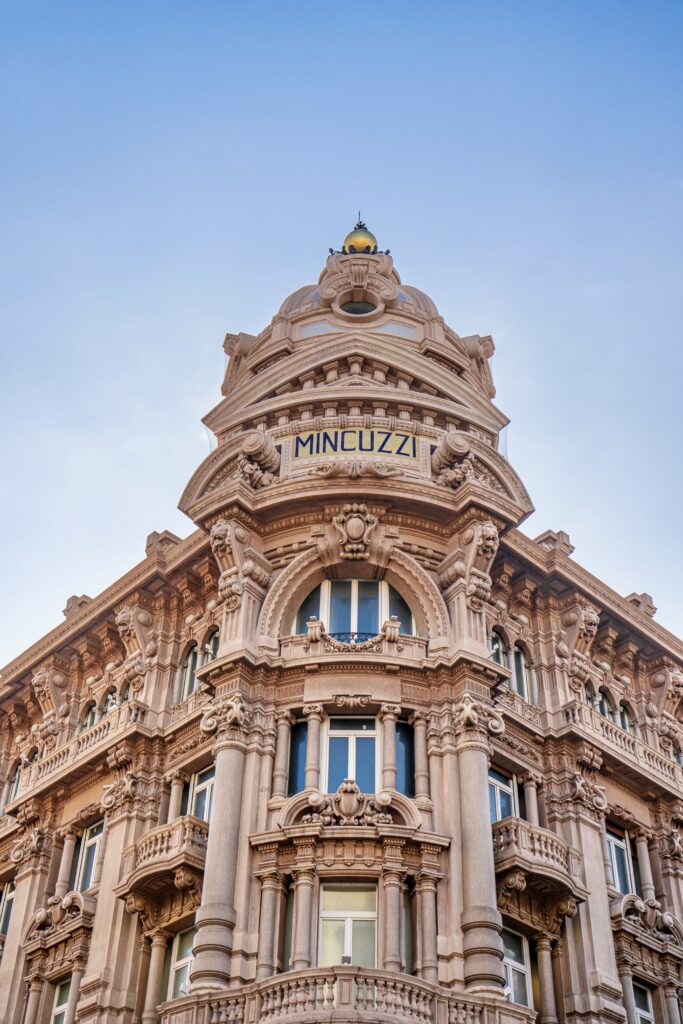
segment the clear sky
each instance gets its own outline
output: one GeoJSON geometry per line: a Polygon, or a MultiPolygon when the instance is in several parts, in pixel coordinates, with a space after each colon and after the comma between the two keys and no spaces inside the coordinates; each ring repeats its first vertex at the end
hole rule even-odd
{"type": "Polygon", "coordinates": [[[289,292],[316,279],[330,246],[338,246],[360,210],[406,282],[425,289],[457,332],[494,335],[497,403],[511,419],[508,452],[538,510],[523,528],[533,537],[548,528],[568,530],[579,561],[621,593],[651,591],[663,625],[683,634],[681,444],[683,165],[683,5],[679,2],[349,2],[25,2],[0,4],[0,138],[1,556],[0,665],[59,623],[68,595],[97,593],[143,557],[147,533],[166,528],[185,536],[193,526],[175,508],[185,483],[209,449],[201,418],[219,399],[225,331],[259,332],[289,292]]]}

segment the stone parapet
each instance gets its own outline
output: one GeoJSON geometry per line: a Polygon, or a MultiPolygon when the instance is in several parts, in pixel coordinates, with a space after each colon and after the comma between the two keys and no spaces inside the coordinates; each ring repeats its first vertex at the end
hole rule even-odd
{"type": "Polygon", "coordinates": [[[204,871],[208,833],[208,823],[191,815],[185,815],[170,823],[151,830],[138,839],[134,846],[125,851],[122,866],[121,893],[133,891],[154,891],[165,886],[178,870],[184,868],[204,871]]]}
{"type": "Polygon", "coordinates": [[[583,859],[579,851],[571,847],[553,832],[516,817],[508,817],[492,825],[492,835],[496,873],[500,875],[516,869],[523,871],[530,877],[537,876],[545,886],[562,890],[578,898],[585,894],[583,879],[583,859]]]}

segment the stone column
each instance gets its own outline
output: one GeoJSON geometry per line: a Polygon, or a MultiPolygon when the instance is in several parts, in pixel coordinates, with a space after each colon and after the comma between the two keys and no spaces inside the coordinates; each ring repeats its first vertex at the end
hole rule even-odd
{"type": "Polygon", "coordinates": [[[461,919],[463,933],[464,973],[467,990],[494,990],[497,996],[501,995],[504,982],[502,941],[500,937],[502,922],[498,911],[488,793],[489,742],[488,733],[499,735],[504,731],[503,719],[489,705],[475,701],[467,693],[454,709],[461,815],[461,842],[463,885],[463,909],[461,919]]]}
{"type": "Polygon", "coordinates": [[[382,877],[384,888],[384,948],[383,969],[389,971],[400,972],[402,968],[400,945],[401,925],[401,909],[403,885],[403,874],[399,871],[390,869],[383,872],[382,877]]]}
{"type": "Polygon", "coordinates": [[[247,733],[252,714],[237,693],[228,697],[216,699],[201,721],[200,728],[205,733],[218,732],[215,747],[215,779],[214,798],[207,845],[201,904],[195,916],[197,931],[194,943],[194,959],[190,976],[190,991],[224,989],[228,983],[236,913],[234,902],[247,733]]]}
{"type": "Polygon", "coordinates": [[[416,799],[424,798],[429,799],[430,795],[429,778],[429,768],[427,748],[427,717],[425,713],[417,711],[412,715],[411,722],[414,733],[415,779],[415,791],[416,799]]]}
{"type": "Polygon", "coordinates": [[[272,797],[287,797],[290,736],[291,727],[295,721],[294,716],[288,711],[279,712],[276,719],[277,727],[275,757],[272,779],[272,797]]]}
{"type": "Polygon", "coordinates": [[[539,1024],[558,1024],[554,985],[551,947],[552,943],[550,936],[542,934],[535,937],[535,943],[537,955],[540,995],[540,1013],[539,1024]]]}
{"type": "Polygon", "coordinates": [[[323,704],[304,705],[303,712],[308,719],[305,776],[305,789],[320,789],[321,726],[324,716],[323,704]]]}
{"type": "Polygon", "coordinates": [[[72,969],[68,1001],[64,1020],[64,1024],[75,1024],[76,1012],[79,998],[81,981],[85,970],[85,962],[76,960],[72,969]]]}
{"type": "Polygon", "coordinates": [[[396,789],[397,771],[396,738],[396,722],[401,710],[399,705],[381,704],[379,718],[382,723],[383,731],[383,752],[382,789],[396,789]]]}
{"type": "Polygon", "coordinates": [[[39,978],[33,978],[30,983],[29,991],[24,1018],[24,1024],[37,1024],[39,1006],[44,984],[43,980],[39,978]]]}
{"type": "Polygon", "coordinates": [[[438,980],[437,933],[436,896],[436,878],[422,873],[415,884],[419,900],[421,945],[421,980],[436,984],[438,980]]]}
{"type": "Polygon", "coordinates": [[[556,939],[552,946],[551,955],[556,1007],[559,1024],[565,1024],[564,996],[562,974],[563,944],[563,939],[556,939]]]}
{"type": "Polygon", "coordinates": [[[163,975],[164,960],[168,941],[170,937],[169,933],[160,929],[153,932],[151,936],[151,951],[144,1008],[142,1016],[142,1024],[157,1024],[158,1020],[157,1006],[163,999],[160,989],[163,975]]]}
{"type": "Polygon", "coordinates": [[[526,807],[527,819],[531,825],[538,826],[540,825],[537,788],[540,783],[541,779],[537,773],[527,772],[521,778],[523,785],[526,807]]]}
{"type": "Polygon", "coordinates": [[[669,1024],[681,1024],[681,1019],[677,987],[673,984],[666,984],[664,987],[664,994],[669,1022],[669,1024]]]}
{"type": "Polygon", "coordinates": [[[182,798],[185,785],[189,780],[189,776],[183,772],[178,770],[166,776],[171,785],[167,816],[167,823],[171,823],[177,819],[180,815],[182,806],[182,798]]]}
{"type": "Polygon", "coordinates": [[[642,892],[642,896],[644,900],[655,899],[655,887],[652,872],[648,842],[649,837],[647,832],[641,829],[636,832],[635,839],[638,864],[639,868],[642,892]]]}
{"type": "Polygon", "coordinates": [[[64,844],[62,848],[59,870],[54,895],[62,899],[67,893],[73,861],[73,857],[78,835],[77,830],[71,827],[64,830],[64,844]]]}
{"type": "Polygon", "coordinates": [[[612,876],[612,869],[608,846],[605,819],[601,816],[600,825],[600,832],[605,876],[606,882],[608,886],[613,886],[615,882],[612,876]]]}
{"type": "Polygon", "coordinates": [[[624,1007],[626,1011],[627,1024],[638,1024],[638,1017],[635,1002],[631,969],[626,963],[619,963],[618,968],[619,978],[621,983],[624,1003],[624,1007]]]}
{"type": "Polygon", "coordinates": [[[282,882],[276,871],[261,878],[261,897],[259,923],[258,945],[256,967],[256,980],[260,981],[272,975],[274,970],[276,934],[275,930],[276,914],[278,899],[282,889],[282,882]]]}
{"type": "Polygon", "coordinates": [[[295,931],[292,944],[292,970],[300,970],[310,968],[311,964],[311,920],[313,897],[313,889],[315,874],[313,868],[306,868],[295,871],[294,880],[294,919],[295,931]]]}
{"type": "Polygon", "coordinates": [[[99,885],[101,878],[103,869],[106,850],[109,827],[109,817],[105,815],[103,821],[103,828],[99,840],[96,859],[93,869],[93,873],[91,883],[91,887],[99,885]]]}

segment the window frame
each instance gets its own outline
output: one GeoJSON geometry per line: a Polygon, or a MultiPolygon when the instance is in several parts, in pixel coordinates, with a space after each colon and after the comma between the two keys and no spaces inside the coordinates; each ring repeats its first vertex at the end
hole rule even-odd
{"type": "MultiPolygon", "coordinates": [[[[415,618],[408,602],[399,591],[385,580],[346,579],[332,580],[325,579],[319,584],[320,590],[320,597],[318,618],[325,626],[326,630],[330,631],[332,584],[337,583],[351,583],[350,634],[358,634],[358,601],[359,583],[375,583],[378,587],[378,619],[377,632],[369,636],[380,635],[384,623],[390,619],[391,588],[404,601],[410,612],[411,620],[407,629],[405,623],[401,623],[401,636],[415,636],[415,618]]],[[[305,635],[305,628],[301,633],[298,620],[301,608],[308,597],[316,588],[314,587],[299,604],[295,614],[292,626],[292,635],[305,635]]]]}
{"type": "Polygon", "coordinates": [[[0,894],[0,936],[6,936],[9,928],[16,889],[16,882],[12,879],[5,883],[0,894]]]}
{"type": "MultiPolygon", "coordinates": [[[[488,771],[488,778],[489,794],[492,786],[495,791],[495,800],[497,816],[495,820],[490,822],[492,826],[503,820],[507,817],[519,817],[519,801],[517,781],[515,775],[505,771],[494,765],[490,765],[488,771]],[[499,794],[501,790],[510,793],[512,804],[512,815],[500,815],[500,798],[499,794]],[[507,777],[510,781],[508,788],[500,780],[491,778],[492,771],[503,777],[507,777]]],[[[490,808],[490,794],[489,796],[489,810],[490,808]]]]}
{"type": "Polygon", "coordinates": [[[197,771],[190,778],[187,806],[189,814],[200,819],[210,824],[214,801],[215,779],[215,764],[213,763],[197,771]],[[197,814],[195,808],[195,802],[198,794],[208,790],[207,805],[207,815],[203,817],[197,814]],[[199,777],[210,771],[214,773],[204,781],[199,782],[199,777]]]}
{"type": "Polygon", "coordinates": [[[170,957],[168,973],[168,983],[166,989],[166,999],[169,1000],[180,998],[188,993],[187,992],[177,995],[173,995],[175,976],[186,967],[188,967],[187,977],[188,987],[189,985],[191,966],[194,960],[193,949],[197,928],[195,924],[190,927],[176,933],[173,937],[170,949],[170,957]],[[179,959],[177,954],[181,938],[190,933],[194,933],[189,955],[179,959]]]}
{"type": "Polygon", "coordinates": [[[16,766],[10,780],[10,787],[8,793],[7,803],[11,803],[17,798],[21,788],[22,775],[23,771],[23,766],[21,761],[19,761],[16,766]]]}
{"type": "Polygon", "coordinates": [[[532,672],[526,649],[519,643],[515,643],[512,648],[512,666],[510,682],[510,689],[523,699],[529,703],[532,699],[532,672]],[[521,678],[518,669],[518,662],[521,662],[522,668],[521,678]]]}
{"type": "Polygon", "coordinates": [[[358,729],[354,731],[349,729],[331,731],[331,722],[337,720],[350,719],[354,716],[334,715],[325,719],[321,731],[322,750],[321,755],[321,774],[322,792],[327,795],[331,795],[329,788],[329,746],[330,738],[348,738],[352,740],[349,744],[347,766],[351,767],[352,759],[354,774],[346,777],[355,779],[355,740],[358,736],[373,737],[375,741],[375,782],[374,795],[382,789],[381,772],[383,760],[383,751],[382,740],[383,732],[380,721],[374,715],[358,716],[358,722],[374,721],[374,731],[358,729]]]}
{"type": "Polygon", "coordinates": [[[489,641],[488,645],[491,654],[491,658],[494,662],[502,667],[507,668],[506,657],[506,642],[504,637],[500,630],[493,628],[489,634],[489,641]]]}
{"type": "Polygon", "coordinates": [[[515,936],[522,940],[522,947],[524,959],[524,965],[506,956],[503,949],[503,965],[507,991],[506,1000],[514,1005],[523,1005],[530,1009],[534,1009],[530,949],[527,937],[511,928],[503,928],[503,931],[515,936]],[[513,970],[525,977],[526,1003],[513,1003],[512,997],[513,993],[512,974],[513,970]]]}
{"type": "Polygon", "coordinates": [[[180,663],[179,670],[179,698],[178,703],[182,703],[190,697],[197,690],[197,683],[196,674],[197,670],[200,666],[199,659],[199,646],[195,640],[187,648],[180,663]],[[190,672],[190,664],[192,661],[192,668],[190,672]],[[191,684],[188,689],[189,682],[191,684]]]}
{"type": "Polygon", "coordinates": [[[92,825],[87,827],[79,838],[78,844],[74,852],[77,857],[76,863],[73,868],[71,876],[74,881],[70,891],[87,892],[92,886],[92,877],[97,860],[104,827],[104,818],[92,825]],[[87,886],[84,886],[84,873],[88,860],[87,853],[94,845],[95,849],[91,862],[90,875],[87,886]]]}
{"type": "Polygon", "coordinates": [[[654,1012],[652,994],[652,990],[649,986],[642,982],[634,979],[632,983],[634,991],[634,1000],[638,1024],[655,1024],[654,1012]],[[636,990],[640,990],[646,994],[648,1006],[647,1010],[638,1007],[636,1000],[636,990]]]}
{"type": "Polygon", "coordinates": [[[64,1024],[69,1000],[72,977],[70,976],[60,981],[55,982],[55,988],[52,1005],[50,1020],[50,1024],[64,1024]],[[57,1001],[60,995],[60,991],[65,987],[65,1000],[58,1004],[57,1001]]]}
{"type": "Polygon", "coordinates": [[[630,839],[628,832],[623,830],[623,839],[620,834],[622,830],[612,826],[605,826],[605,830],[612,881],[612,885],[623,895],[637,894],[630,839]],[[623,850],[626,867],[628,889],[624,891],[617,882],[618,876],[616,857],[614,852],[615,846],[623,850]]]}
{"type": "Polygon", "coordinates": [[[344,920],[344,951],[342,955],[352,957],[353,921],[374,921],[374,956],[375,970],[378,960],[379,890],[376,878],[364,881],[360,879],[350,883],[329,879],[321,881],[319,892],[318,921],[317,967],[344,965],[320,965],[322,946],[323,920],[344,920]],[[372,887],[375,894],[375,911],[364,911],[322,910],[325,885],[341,887],[349,890],[372,887]]]}

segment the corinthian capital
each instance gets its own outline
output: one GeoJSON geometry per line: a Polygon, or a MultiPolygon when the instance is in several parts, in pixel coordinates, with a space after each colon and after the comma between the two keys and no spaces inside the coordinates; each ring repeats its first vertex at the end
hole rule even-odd
{"type": "Polygon", "coordinates": [[[505,726],[502,716],[489,705],[475,700],[469,694],[465,694],[458,704],[454,705],[453,712],[453,724],[456,735],[465,732],[470,731],[499,736],[503,734],[505,726]]]}
{"type": "Polygon", "coordinates": [[[254,713],[238,692],[228,696],[215,699],[204,714],[200,722],[200,728],[203,733],[208,734],[216,733],[220,736],[228,737],[232,734],[236,738],[241,734],[246,733],[254,713]]]}

